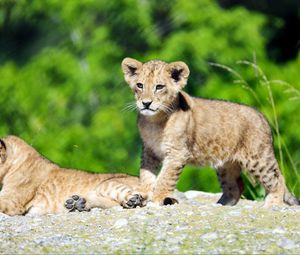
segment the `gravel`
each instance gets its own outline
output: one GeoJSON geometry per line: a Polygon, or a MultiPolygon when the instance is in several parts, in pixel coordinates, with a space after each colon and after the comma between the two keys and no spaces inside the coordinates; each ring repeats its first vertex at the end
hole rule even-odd
{"type": "Polygon", "coordinates": [[[262,208],[262,202],[242,200],[234,207],[221,206],[215,204],[221,194],[213,194],[196,191],[189,191],[184,193],[177,192],[176,195],[181,203],[175,205],[161,207],[150,203],[147,207],[128,210],[117,207],[105,210],[94,209],[90,212],[79,212],[57,215],[47,215],[39,217],[21,216],[11,217],[0,213],[0,254],[99,254],[132,254],[136,253],[149,254],[197,254],[201,253],[208,254],[275,254],[300,254],[300,230],[299,226],[300,208],[295,206],[269,209],[262,208]]]}

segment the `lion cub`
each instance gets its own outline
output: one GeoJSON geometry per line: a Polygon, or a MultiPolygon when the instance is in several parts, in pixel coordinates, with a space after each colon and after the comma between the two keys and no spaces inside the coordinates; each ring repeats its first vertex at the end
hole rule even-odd
{"type": "Polygon", "coordinates": [[[189,164],[201,166],[210,165],[216,169],[223,190],[223,194],[218,202],[224,205],[235,205],[240,198],[243,189],[243,185],[240,175],[242,169],[247,169],[251,175],[260,181],[266,190],[267,194],[265,206],[279,205],[284,202],[290,205],[299,204],[299,201],[288,192],[274,154],[270,127],[262,114],[250,107],[234,103],[216,100],[209,100],[192,97],[182,91],[187,82],[189,74],[189,68],[184,62],[177,62],[167,63],[157,60],[142,63],[132,58],[125,58],[121,64],[126,81],[134,92],[137,107],[139,111],[138,126],[143,142],[143,150],[140,173],[140,179],[146,191],[153,191],[152,201],[165,204],[175,202],[169,197],[174,188],[184,165],[189,164]],[[162,163],[162,168],[156,179],[155,172],[162,163]]]}
{"type": "Polygon", "coordinates": [[[144,199],[138,192],[139,181],[137,177],[130,176],[125,174],[94,174],[72,169],[64,169],[44,158],[32,147],[18,137],[12,136],[8,136],[0,140],[0,182],[2,185],[2,189],[0,193],[0,212],[12,215],[21,215],[25,214],[36,215],[40,215],[50,213],[59,213],[76,210],[83,211],[96,207],[105,208],[120,205],[127,208],[131,208],[143,205],[144,199]]]}

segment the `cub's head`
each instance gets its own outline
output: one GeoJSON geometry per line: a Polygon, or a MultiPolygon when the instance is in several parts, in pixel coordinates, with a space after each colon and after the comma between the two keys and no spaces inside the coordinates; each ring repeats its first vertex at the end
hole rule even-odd
{"type": "Polygon", "coordinates": [[[155,60],[143,63],[131,58],[125,58],[122,62],[122,68],[124,75],[126,81],[134,92],[137,106],[141,114],[148,116],[152,116],[160,112],[167,112],[165,113],[171,112],[179,91],[186,85],[189,74],[189,67],[183,62],[177,61],[179,62],[166,63],[162,61],[155,60]]]}

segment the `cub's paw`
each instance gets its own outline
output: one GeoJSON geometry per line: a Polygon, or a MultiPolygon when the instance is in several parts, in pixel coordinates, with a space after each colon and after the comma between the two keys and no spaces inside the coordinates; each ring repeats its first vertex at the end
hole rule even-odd
{"type": "Polygon", "coordinates": [[[77,210],[77,211],[81,212],[83,211],[87,211],[91,210],[86,206],[86,199],[77,195],[72,195],[72,197],[66,200],[64,206],[65,204],[66,209],[70,210],[69,211],[69,212],[73,212],[77,210]]]}
{"type": "Polygon", "coordinates": [[[127,202],[121,204],[123,207],[129,209],[134,208],[138,207],[136,206],[142,207],[146,204],[144,204],[145,200],[140,194],[136,194],[132,195],[127,202]]]}
{"type": "Polygon", "coordinates": [[[170,205],[178,203],[178,200],[174,198],[168,197],[166,197],[163,201],[163,205],[170,205]]]}

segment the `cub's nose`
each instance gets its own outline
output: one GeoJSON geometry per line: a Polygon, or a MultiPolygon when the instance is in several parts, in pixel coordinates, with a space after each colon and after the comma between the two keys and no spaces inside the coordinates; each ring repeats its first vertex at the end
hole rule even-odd
{"type": "Polygon", "coordinates": [[[152,101],[142,101],[142,103],[145,109],[149,109],[150,105],[151,105],[152,101]]]}

